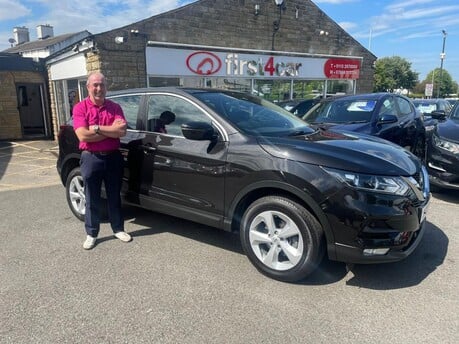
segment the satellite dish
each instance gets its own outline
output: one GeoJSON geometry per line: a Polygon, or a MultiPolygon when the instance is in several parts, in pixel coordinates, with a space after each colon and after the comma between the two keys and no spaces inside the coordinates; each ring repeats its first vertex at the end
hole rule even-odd
{"type": "Polygon", "coordinates": [[[12,44],[16,43],[15,39],[14,38],[10,38],[9,37],[8,42],[12,44]]]}

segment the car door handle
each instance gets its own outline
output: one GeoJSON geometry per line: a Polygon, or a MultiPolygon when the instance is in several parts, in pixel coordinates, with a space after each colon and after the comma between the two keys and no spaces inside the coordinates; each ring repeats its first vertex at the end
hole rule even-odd
{"type": "Polygon", "coordinates": [[[156,151],[156,148],[151,146],[151,144],[147,144],[145,145],[139,145],[139,148],[143,150],[145,154],[147,154],[152,153],[156,151]]]}

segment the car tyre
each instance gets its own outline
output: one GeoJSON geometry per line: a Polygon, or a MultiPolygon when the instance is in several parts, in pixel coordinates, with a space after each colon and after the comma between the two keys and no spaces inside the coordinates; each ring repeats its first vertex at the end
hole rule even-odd
{"type": "Polygon", "coordinates": [[[277,196],[267,196],[257,200],[248,207],[241,220],[240,234],[242,246],[248,258],[259,271],[271,278],[287,282],[294,282],[305,278],[319,265],[325,250],[323,229],[315,217],[301,205],[288,198],[277,196]]]}
{"type": "Polygon", "coordinates": [[[68,204],[72,212],[80,221],[84,221],[85,215],[85,205],[84,182],[81,173],[80,168],[76,166],[69,174],[66,181],[66,196],[68,204]]]}

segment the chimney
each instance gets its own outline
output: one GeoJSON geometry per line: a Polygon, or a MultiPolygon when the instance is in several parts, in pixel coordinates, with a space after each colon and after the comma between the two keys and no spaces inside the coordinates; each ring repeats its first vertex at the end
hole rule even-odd
{"type": "Polygon", "coordinates": [[[14,27],[13,30],[14,39],[15,39],[17,45],[31,41],[30,40],[29,33],[29,29],[23,26],[24,27],[14,27]]]}
{"type": "Polygon", "coordinates": [[[53,37],[54,36],[53,31],[53,27],[47,24],[45,25],[38,25],[37,28],[37,36],[38,40],[41,40],[53,37]]]}

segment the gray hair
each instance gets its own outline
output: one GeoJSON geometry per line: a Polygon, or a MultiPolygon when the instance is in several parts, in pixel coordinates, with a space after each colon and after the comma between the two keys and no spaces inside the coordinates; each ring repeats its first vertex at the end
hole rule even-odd
{"type": "Polygon", "coordinates": [[[102,73],[98,71],[94,71],[94,72],[89,73],[86,84],[88,86],[90,84],[90,80],[92,77],[98,75],[96,76],[101,76],[103,79],[105,83],[105,77],[102,73]]]}

